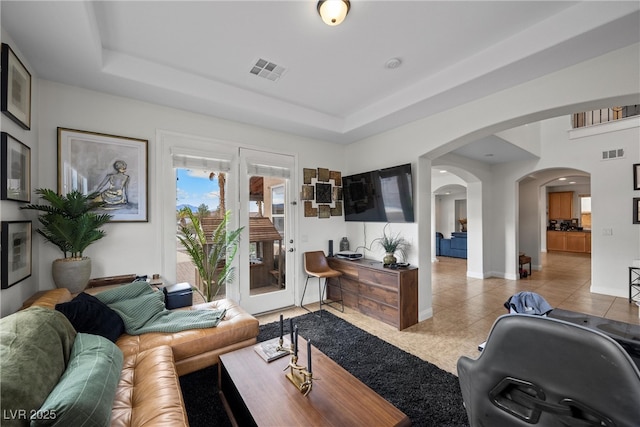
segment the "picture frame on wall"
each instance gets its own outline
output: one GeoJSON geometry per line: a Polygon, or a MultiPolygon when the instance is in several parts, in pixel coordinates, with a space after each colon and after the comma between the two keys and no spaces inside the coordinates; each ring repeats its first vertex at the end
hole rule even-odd
{"type": "Polygon", "coordinates": [[[2,251],[0,264],[2,289],[8,288],[31,276],[32,270],[32,221],[1,221],[1,237],[2,251]]]}
{"type": "Polygon", "coordinates": [[[1,48],[0,60],[1,72],[1,85],[0,110],[24,129],[30,130],[31,124],[31,86],[32,82],[31,75],[7,43],[2,43],[1,48]]]}
{"type": "Polygon", "coordinates": [[[636,198],[633,198],[633,223],[636,224],[640,224],[640,197],[636,198]]]}
{"type": "Polygon", "coordinates": [[[0,200],[12,200],[22,202],[30,202],[31,198],[31,157],[30,148],[7,133],[1,131],[0,142],[0,152],[3,159],[0,174],[1,187],[0,190],[0,200]]]}
{"type": "Polygon", "coordinates": [[[634,190],[640,190],[640,163],[633,165],[633,170],[634,190]]]}
{"type": "Polygon", "coordinates": [[[112,215],[112,222],[148,222],[148,188],[147,184],[148,168],[148,140],[58,127],[58,192],[64,195],[76,189],[84,194],[98,193],[97,200],[104,202],[104,206],[95,211],[112,215]]]}

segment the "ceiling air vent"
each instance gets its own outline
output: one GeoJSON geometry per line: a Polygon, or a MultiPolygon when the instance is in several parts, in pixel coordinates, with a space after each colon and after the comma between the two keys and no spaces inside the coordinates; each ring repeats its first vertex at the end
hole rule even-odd
{"type": "Polygon", "coordinates": [[[250,71],[251,74],[273,81],[276,81],[282,76],[286,69],[281,66],[261,58],[255,62],[250,71]]]}
{"type": "Polygon", "coordinates": [[[617,149],[602,151],[602,160],[611,160],[615,159],[624,158],[624,149],[620,148],[621,149],[617,149]]]}

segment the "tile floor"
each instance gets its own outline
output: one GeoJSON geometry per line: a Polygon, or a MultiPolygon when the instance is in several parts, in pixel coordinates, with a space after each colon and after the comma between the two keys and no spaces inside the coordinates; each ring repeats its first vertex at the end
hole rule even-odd
{"type": "MultiPolygon", "coordinates": [[[[619,298],[590,292],[590,255],[558,252],[542,254],[542,271],[535,271],[527,279],[511,280],[494,278],[478,279],[466,277],[466,260],[439,256],[432,269],[433,305],[433,317],[400,332],[391,326],[346,308],[344,313],[328,308],[333,313],[344,318],[353,324],[399,347],[456,375],[456,362],[461,355],[478,357],[477,345],[485,340],[490,329],[497,317],[506,313],[503,303],[512,295],[521,291],[533,291],[543,296],[552,307],[581,312],[624,322],[640,324],[637,305],[628,303],[627,298],[619,298]]],[[[280,312],[257,316],[262,324],[278,320],[280,312]]],[[[307,313],[303,308],[296,307],[284,311],[285,318],[307,313]]]]}

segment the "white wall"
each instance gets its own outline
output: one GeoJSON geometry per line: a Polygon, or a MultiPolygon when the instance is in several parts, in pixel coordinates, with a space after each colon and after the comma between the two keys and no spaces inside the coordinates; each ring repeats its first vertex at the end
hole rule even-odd
{"type": "MultiPolygon", "coordinates": [[[[392,150],[386,149],[390,144],[402,141],[404,150],[397,150],[407,158],[418,157],[418,200],[417,207],[419,254],[419,314],[421,321],[431,313],[431,211],[431,166],[433,160],[454,149],[491,134],[545,119],[612,105],[631,105],[639,102],[640,48],[636,44],[481,99],[365,139],[347,147],[347,157],[355,158],[366,149],[371,155],[371,163],[382,163],[392,150]],[[611,70],[616,70],[616,78],[601,78],[611,75],[611,70]],[[598,81],[597,85],[587,83],[598,81]],[[464,116],[467,120],[459,121],[464,116]]],[[[482,204],[474,207],[468,198],[470,216],[477,208],[482,218],[483,268],[493,274],[516,279],[518,245],[516,232],[518,191],[516,181],[534,167],[524,168],[519,165],[507,165],[503,173],[496,167],[491,180],[482,180],[482,204]]],[[[613,236],[611,240],[620,241],[620,247],[630,247],[629,252],[637,256],[640,230],[628,229],[629,235],[613,236]]],[[[555,142],[550,140],[548,146],[540,147],[540,156],[550,157],[550,167],[558,166],[555,142]]],[[[599,271],[611,269],[605,260],[601,263],[597,254],[592,259],[595,279],[601,279],[599,271]]],[[[559,166],[566,167],[574,163],[563,156],[559,166]]],[[[617,174],[607,177],[599,176],[603,183],[611,183],[617,174]]],[[[613,290],[617,295],[625,282],[619,282],[613,290]]],[[[572,152],[572,158],[576,158],[575,145],[564,149],[572,152]]],[[[469,222],[470,233],[474,228],[469,222]]],[[[594,289],[601,289],[594,282],[594,289]]]]}
{"type": "MultiPolygon", "coordinates": [[[[393,230],[401,232],[414,242],[408,261],[419,266],[419,315],[421,320],[431,316],[431,162],[453,149],[484,136],[543,119],[604,106],[638,104],[640,65],[638,45],[634,45],[461,106],[368,138],[345,147],[196,114],[35,79],[34,101],[37,129],[16,136],[34,149],[34,186],[56,187],[56,126],[149,139],[149,223],[110,223],[106,228],[109,236],[86,251],[95,261],[93,277],[134,272],[147,274],[160,271],[160,248],[166,238],[159,223],[162,215],[158,206],[160,188],[155,180],[164,172],[157,169],[158,153],[155,138],[157,128],[287,152],[298,155],[299,176],[303,167],[326,167],[347,174],[410,162],[414,169],[416,224],[393,224],[393,230]],[[612,69],[616,69],[616,79],[603,79],[612,69]],[[599,80],[599,85],[584,84],[599,80]]],[[[593,203],[594,228],[593,289],[619,295],[625,284],[624,274],[629,259],[640,259],[640,227],[630,225],[631,206],[630,164],[638,161],[638,130],[623,132],[628,145],[627,158],[616,165],[596,165],[593,159],[576,159],[575,144],[568,144],[558,156],[558,142],[545,137],[558,133],[542,130],[540,153],[544,160],[526,165],[507,165],[482,171],[468,188],[469,244],[478,245],[480,275],[493,274],[515,277],[517,249],[517,180],[529,171],[549,167],[564,167],[578,163],[577,167],[592,174],[592,196],[603,196],[593,203]],[[603,236],[597,232],[605,228],[614,230],[613,236],[603,236]],[[621,190],[608,191],[613,185],[621,190]],[[478,222],[474,229],[474,213],[478,222]]],[[[297,220],[304,238],[299,239],[298,254],[311,249],[326,248],[326,239],[348,236],[353,245],[366,245],[381,234],[383,224],[345,223],[340,216],[325,220],[303,217],[301,205],[297,220]]],[[[2,316],[20,307],[25,292],[53,287],[48,266],[57,256],[56,250],[43,244],[38,237],[34,238],[36,282],[28,281],[2,293],[2,316]]],[[[611,145],[608,138],[594,137],[586,145],[585,153],[595,153],[611,145]]],[[[14,219],[20,213],[3,201],[1,216],[14,219]]],[[[381,251],[370,256],[381,256],[381,251]]]]}
{"type": "MultiPolygon", "coordinates": [[[[133,100],[42,80],[38,88],[40,119],[35,127],[39,138],[34,144],[38,155],[31,161],[40,174],[33,180],[33,187],[57,187],[57,127],[63,127],[147,139],[149,150],[148,190],[149,194],[149,222],[113,223],[105,225],[107,236],[87,249],[86,255],[92,258],[92,277],[97,277],[131,273],[144,274],[159,273],[164,276],[166,268],[161,263],[163,246],[175,243],[175,230],[167,230],[162,227],[163,212],[161,207],[163,187],[157,183],[165,174],[174,172],[158,168],[162,156],[155,136],[159,129],[225,141],[234,146],[260,147],[297,156],[299,169],[297,182],[302,182],[302,168],[324,167],[333,170],[344,171],[346,162],[341,154],[343,147],[329,142],[315,140],[133,100]]],[[[332,217],[328,219],[307,218],[303,217],[303,205],[298,203],[297,221],[302,231],[296,235],[296,251],[301,260],[302,253],[309,250],[326,249],[328,238],[338,239],[345,234],[344,217],[332,217]]],[[[25,290],[28,295],[9,295],[3,290],[2,315],[15,311],[33,291],[54,288],[50,272],[51,261],[60,257],[57,249],[37,235],[34,239],[34,247],[41,257],[34,265],[37,282],[27,290],[21,283],[15,290],[25,290]]],[[[176,277],[164,277],[171,282],[176,277]]],[[[300,269],[297,276],[303,277],[300,269]]],[[[20,216],[28,215],[24,211],[20,216]]]]}
{"type": "MultiPolygon", "coordinates": [[[[638,123],[632,128],[590,136],[576,140],[569,140],[566,116],[542,121],[541,141],[543,150],[553,150],[554,156],[546,156],[538,161],[523,164],[516,168],[510,165],[499,168],[496,172],[496,179],[509,182],[537,172],[570,166],[591,174],[592,220],[592,275],[591,288],[593,292],[623,297],[628,295],[628,267],[640,254],[640,227],[631,223],[632,177],[632,164],[640,162],[640,118],[631,118],[638,123]],[[614,147],[625,147],[626,157],[618,160],[600,161],[600,151],[614,147]],[[612,235],[605,234],[605,230],[612,230],[612,235]]],[[[546,196],[538,190],[549,180],[544,179],[521,185],[518,191],[526,193],[520,195],[520,209],[535,210],[532,200],[537,201],[539,215],[543,215],[546,210],[546,196]]],[[[531,231],[535,220],[520,213],[520,221],[528,221],[519,229],[533,241],[539,241],[542,230],[531,231]]],[[[525,249],[528,255],[535,256],[544,246],[542,242],[524,247],[522,233],[520,239],[520,249],[525,249]]],[[[508,207],[512,202],[506,194],[496,206],[508,207]]],[[[538,220],[536,225],[540,227],[544,223],[538,220]]],[[[572,187],[560,187],[565,190],[572,187]]]]}
{"type": "MultiPolygon", "coordinates": [[[[39,154],[37,149],[38,133],[37,123],[39,118],[38,106],[38,94],[39,82],[32,72],[32,93],[31,130],[25,130],[5,115],[0,113],[0,127],[2,131],[7,133],[30,148],[31,160],[31,182],[35,185],[39,176],[38,164],[39,154]]],[[[39,252],[36,247],[32,252],[32,272],[31,276],[11,287],[0,291],[0,316],[15,311],[21,304],[25,300],[38,290],[38,278],[39,252]]],[[[25,211],[20,211],[20,206],[24,206],[24,203],[13,201],[0,201],[0,217],[2,221],[16,221],[25,220],[25,211]]],[[[2,42],[9,44],[16,55],[20,58],[27,70],[32,70],[29,64],[20,50],[3,29],[2,34],[2,42]]],[[[38,224],[35,221],[32,225],[34,236],[38,224]]],[[[32,193],[32,201],[36,199],[32,193]]]]}
{"type": "Polygon", "coordinates": [[[460,216],[466,217],[466,193],[456,193],[456,194],[437,196],[435,200],[436,204],[436,231],[443,233],[444,238],[450,238],[452,232],[459,231],[460,227],[458,220],[460,216]],[[456,212],[456,202],[464,202],[465,207],[463,216],[456,212]]]}
{"type": "Polygon", "coordinates": [[[640,162],[640,120],[636,117],[629,119],[636,122],[635,128],[602,133],[578,139],[568,140],[566,120],[553,119],[543,122],[543,141],[548,141],[545,148],[553,149],[557,157],[548,156],[540,161],[538,168],[552,167],[565,159],[575,158],[573,165],[578,169],[591,173],[592,221],[592,291],[622,297],[628,295],[628,269],[634,259],[640,258],[640,226],[632,223],[632,197],[639,197],[638,192],[633,192],[632,165],[640,162]],[[625,157],[621,159],[601,161],[601,151],[615,148],[625,148],[625,157]],[[544,135],[554,135],[558,134],[565,135],[566,143],[558,145],[553,138],[544,138],[544,135]],[[610,229],[613,235],[605,234],[610,229]],[[582,154],[576,157],[577,150],[582,154]]]}

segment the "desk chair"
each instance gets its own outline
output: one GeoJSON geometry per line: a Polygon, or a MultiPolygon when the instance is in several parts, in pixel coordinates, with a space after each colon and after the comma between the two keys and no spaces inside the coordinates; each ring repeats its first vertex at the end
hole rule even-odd
{"type": "Polygon", "coordinates": [[[564,426],[637,426],[640,419],[640,371],[622,347],[611,338],[597,331],[557,319],[525,314],[504,315],[497,319],[490,333],[484,350],[476,360],[463,356],[457,362],[459,380],[465,406],[471,426],[542,426],[547,427],[564,426]]]}
{"type": "Polygon", "coordinates": [[[334,303],[340,302],[342,306],[340,311],[344,312],[344,308],[341,279],[340,281],[341,272],[332,269],[328,264],[327,260],[323,251],[304,252],[304,267],[307,275],[301,301],[301,307],[310,312],[312,312],[303,305],[304,298],[307,288],[309,277],[318,277],[318,287],[320,302],[319,316],[321,317],[322,311],[322,305],[330,305],[334,303]],[[340,300],[329,303],[323,302],[325,293],[327,286],[327,282],[329,278],[337,278],[340,292],[340,300]],[[322,285],[320,280],[324,277],[324,288],[322,285]]]}

